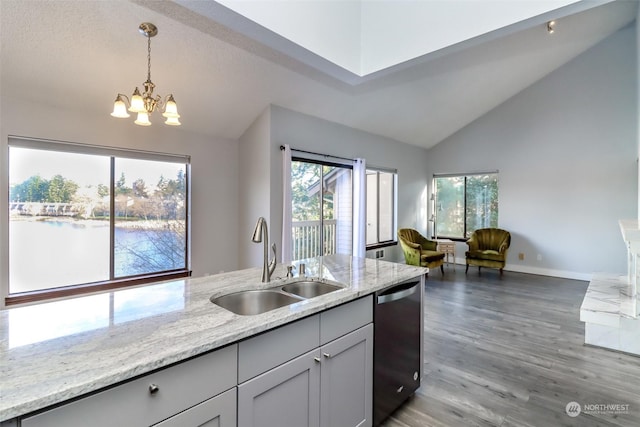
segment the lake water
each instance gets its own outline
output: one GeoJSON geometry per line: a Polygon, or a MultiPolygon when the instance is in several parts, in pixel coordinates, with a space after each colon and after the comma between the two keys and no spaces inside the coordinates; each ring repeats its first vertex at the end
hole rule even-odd
{"type": "MultiPolygon", "coordinates": [[[[10,236],[9,241],[10,293],[21,292],[109,280],[109,252],[110,240],[108,223],[101,221],[47,221],[11,220],[9,230],[10,236]]],[[[148,230],[121,228],[115,227],[115,252],[114,256],[115,278],[158,271],[185,268],[184,237],[167,230],[148,230]]]]}

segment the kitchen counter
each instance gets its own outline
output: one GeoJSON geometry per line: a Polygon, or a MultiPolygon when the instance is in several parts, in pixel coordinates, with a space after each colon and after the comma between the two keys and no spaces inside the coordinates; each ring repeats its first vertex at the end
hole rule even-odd
{"type": "Polygon", "coordinates": [[[427,269],[382,261],[338,255],[305,260],[308,277],[321,278],[345,285],[344,289],[254,316],[239,316],[211,303],[210,297],[248,289],[263,289],[287,282],[285,265],[278,265],[270,283],[260,283],[261,267],[192,279],[177,280],[22,307],[0,310],[0,421],[8,420],[115,384],[198,355],[369,294],[405,280],[425,274],[427,269]]]}

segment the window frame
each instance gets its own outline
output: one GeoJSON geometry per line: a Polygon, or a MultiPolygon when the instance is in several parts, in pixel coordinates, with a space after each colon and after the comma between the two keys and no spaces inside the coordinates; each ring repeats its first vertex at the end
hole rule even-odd
{"type": "Polygon", "coordinates": [[[461,242],[465,242],[470,238],[466,237],[468,229],[467,218],[467,179],[470,177],[482,175],[496,175],[496,182],[498,182],[499,172],[498,170],[492,170],[492,171],[446,174],[433,174],[432,185],[433,190],[432,194],[433,196],[432,200],[433,202],[431,207],[432,211],[431,221],[433,225],[431,236],[434,239],[446,239],[461,242]],[[463,206],[464,216],[463,237],[455,237],[437,234],[438,217],[437,212],[438,200],[436,178],[464,178],[463,206]]]}
{"type": "MultiPolygon", "coordinates": [[[[13,136],[8,136],[7,153],[12,147],[48,151],[89,155],[99,155],[109,158],[110,168],[110,185],[109,200],[110,208],[109,225],[110,241],[109,280],[63,286],[33,291],[10,293],[10,285],[7,281],[6,295],[3,300],[6,306],[72,296],[94,292],[129,287],[164,280],[183,278],[191,276],[191,160],[189,155],[182,155],[139,150],[42,139],[13,136]],[[115,162],[119,159],[133,159],[174,163],[185,165],[185,267],[157,272],[131,275],[123,277],[115,277],[114,254],[114,242],[113,236],[116,219],[114,214],[115,198],[114,188],[117,179],[114,175],[115,171],[115,162]]],[[[11,256],[9,252],[9,238],[5,243],[7,256],[11,256]]],[[[9,200],[9,185],[5,190],[5,198],[9,200]]],[[[7,175],[10,167],[10,155],[7,155],[8,162],[7,175]]],[[[11,219],[7,214],[7,227],[11,219]]]]}
{"type": "MultiPolygon", "coordinates": [[[[366,250],[372,250],[397,245],[397,212],[398,200],[397,196],[398,192],[398,174],[396,169],[391,169],[373,166],[366,166],[366,176],[373,172],[376,174],[376,209],[377,213],[376,224],[376,234],[377,236],[376,243],[366,244],[366,250]],[[381,241],[379,237],[380,235],[380,173],[392,174],[393,180],[391,187],[392,193],[392,202],[393,206],[391,214],[391,225],[392,231],[390,240],[381,241]]],[[[367,188],[366,193],[367,199],[369,195],[368,189],[367,188]]]]}

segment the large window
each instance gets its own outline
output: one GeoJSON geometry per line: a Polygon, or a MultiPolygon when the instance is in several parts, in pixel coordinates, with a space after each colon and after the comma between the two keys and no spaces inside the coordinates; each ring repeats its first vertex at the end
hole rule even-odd
{"type": "Polygon", "coordinates": [[[126,283],[137,283],[145,278],[188,274],[187,236],[189,161],[188,157],[102,148],[82,145],[11,138],[9,142],[9,303],[12,295],[47,291],[48,296],[56,296],[55,291],[86,285],[102,286],[126,283]]]}
{"type": "Polygon", "coordinates": [[[498,226],[498,173],[480,173],[479,174],[434,176],[435,197],[434,202],[434,236],[439,238],[462,239],[469,238],[472,232],[477,229],[498,226]]]}
{"type": "Polygon", "coordinates": [[[348,166],[294,158],[291,165],[292,207],[292,260],[337,253],[346,254],[351,254],[353,245],[352,194],[352,168],[348,166]]]}
{"type": "Polygon", "coordinates": [[[368,169],[366,172],[366,244],[368,249],[396,242],[395,208],[396,210],[396,174],[392,172],[368,169]]]}

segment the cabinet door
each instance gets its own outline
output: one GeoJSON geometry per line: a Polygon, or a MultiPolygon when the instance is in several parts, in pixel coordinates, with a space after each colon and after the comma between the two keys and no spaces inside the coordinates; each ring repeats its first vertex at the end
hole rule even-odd
{"type": "Polygon", "coordinates": [[[304,427],[319,427],[320,379],[320,352],[316,349],[254,378],[238,386],[238,427],[283,427],[287,426],[304,427]]]}
{"type": "Polygon", "coordinates": [[[372,423],[372,382],[373,360],[373,325],[370,324],[321,347],[322,358],[321,371],[321,402],[320,423],[322,427],[370,427],[372,423]]]}
{"type": "Polygon", "coordinates": [[[236,427],[236,400],[237,390],[234,386],[234,388],[225,392],[179,414],[157,424],[153,427],[198,427],[202,426],[211,427],[236,427]]]}

